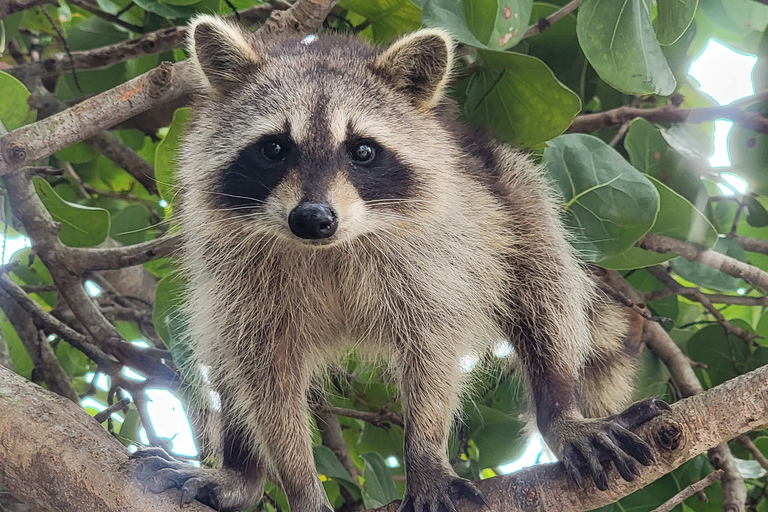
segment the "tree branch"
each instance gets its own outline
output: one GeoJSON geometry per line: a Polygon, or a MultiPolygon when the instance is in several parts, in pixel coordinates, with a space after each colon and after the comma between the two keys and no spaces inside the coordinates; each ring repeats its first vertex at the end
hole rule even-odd
{"type": "Polygon", "coordinates": [[[652,109],[622,107],[598,113],[578,115],[566,133],[586,133],[609,127],[618,127],[636,118],[643,118],[651,122],[694,123],[702,123],[722,118],[730,119],[744,127],[759,133],[768,133],[768,119],[756,112],[747,112],[742,109],[745,104],[768,99],[768,94],[760,93],[730,105],[690,109],[681,109],[673,105],[652,109]]]}
{"type": "Polygon", "coordinates": [[[712,250],[706,250],[694,244],[659,235],[647,234],[635,244],[639,247],[664,254],[670,253],[675,254],[691,261],[697,262],[743,280],[768,292],[768,273],[758,268],[712,250]]]}
{"type": "MultiPolygon", "coordinates": [[[[87,510],[106,512],[137,512],[158,511],[178,512],[179,494],[172,492],[159,495],[143,492],[140,484],[130,477],[131,467],[128,451],[80,407],[38,387],[3,367],[0,371],[0,408],[3,412],[0,417],[0,486],[15,496],[23,496],[25,502],[38,512],[81,512],[87,510]]],[[[195,502],[184,508],[189,512],[212,512],[209,508],[195,502]]]]}
{"type": "Polygon", "coordinates": [[[44,5],[59,5],[57,0],[5,0],[0,3],[0,20],[12,14],[34,7],[44,5]]]}
{"type": "Polygon", "coordinates": [[[67,0],[68,3],[76,6],[104,20],[122,27],[133,32],[142,33],[144,32],[143,27],[131,24],[122,20],[118,17],[103,11],[96,5],[91,4],[88,0],[67,0]]]}
{"type": "Polygon", "coordinates": [[[175,254],[181,249],[181,237],[177,235],[168,235],[157,239],[133,245],[115,248],[68,248],[77,269],[81,272],[90,271],[113,270],[139,265],[157,259],[175,254]]]}
{"type": "MultiPolygon", "coordinates": [[[[191,62],[184,61],[176,64],[163,63],[158,67],[117,87],[86,100],[66,110],[40,121],[20,128],[0,137],[0,177],[76,143],[92,137],[102,130],[109,128],[155,106],[172,100],[190,91],[193,83],[189,74],[191,62]]],[[[285,30],[313,30],[320,27],[327,14],[339,0],[301,0],[285,11],[275,11],[265,25],[255,33],[256,37],[285,30]]]]}
{"type": "Polygon", "coordinates": [[[524,39],[531,37],[547,30],[553,24],[576,10],[582,4],[582,0],[571,0],[571,1],[545,18],[539,19],[536,24],[529,26],[522,39],[524,39]]]}
{"type": "Polygon", "coordinates": [[[721,470],[716,470],[701,480],[686,487],[671,499],[666,502],[661,506],[653,510],[652,512],[669,512],[678,505],[682,504],[686,499],[696,493],[701,492],[707,487],[711,485],[722,477],[724,472],[721,470]]]}
{"type": "Polygon", "coordinates": [[[740,236],[734,233],[727,235],[741,245],[745,251],[768,254],[768,240],[740,236]]]}
{"type": "MultiPolygon", "coordinates": [[[[129,476],[128,453],[80,408],[43,390],[6,369],[0,367],[0,411],[0,440],[0,485],[14,495],[22,496],[39,511],[71,512],[89,510],[130,512],[152,510],[159,512],[178,510],[178,491],[170,491],[161,495],[144,494],[129,476]]],[[[599,492],[589,482],[583,491],[570,481],[559,464],[540,465],[509,475],[480,481],[476,484],[485,495],[491,511],[510,512],[549,510],[587,511],[610,503],[639,489],[710,447],[728,440],[768,422],[768,367],[763,367],[698,395],[671,405],[672,410],[642,426],[637,433],[656,448],[658,463],[644,470],[634,482],[624,482],[613,468],[610,472],[611,491],[599,492]]],[[[476,510],[477,504],[459,503],[461,511],[476,510]]],[[[378,510],[395,511],[399,504],[393,503],[378,510]]],[[[190,511],[209,510],[194,502],[190,511]]]]}
{"type": "MultiPolygon", "coordinates": [[[[643,338],[646,344],[665,364],[669,370],[673,381],[680,394],[683,398],[690,397],[699,397],[704,394],[702,386],[695,374],[688,358],[664,329],[658,323],[644,321],[643,338]]],[[[722,469],[725,473],[722,479],[723,499],[723,512],[745,512],[746,488],[727,443],[723,442],[709,450],[709,457],[711,462],[716,469],[722,469]]],[[[642,294],[633,287],[615,271],[606,271],[602,277],[608,285],[624,293],[633,300],[642,300],[642,294]]]]}
{"type": "Polygon", "coordinates": [[[745,330],[730,323],[712,303],[707,296],[697,289],[685,287],[678,283],[675,279],[671,277],[667,271],[657,266],[645,268],[646,270],[658,280],[677,294],[683,296],[701,303],[708,312],[721,324],[728,334],[734,334],[748,343],[752,343],[756,339],[756,335],[745,330]]]}
{"type": "Polygon", "coordinates": [[[739,436],[736,440],[750,452],[750,453],[760,465],[764,469],[768,471],[768,458],[759,450],[751,439],[746,435],[744,434],[739,436]]]}
{"type": "MultiPolygon", "coordinates": [[[[162,29],[148,33],[141,37],[110,45],[89,50],[71,52],[72,59],[64,52],[49,56],[38,62],[27,63],[5,70],[10,74],[25,83],[29,80],[37,77],[44,78],[72,71],[72,62],[77,71],[106,69],[112,66],[138,57],[162,53],[181,47],[186,35],[186,25],[162,29]]],[[[283,4],[274,5],[267,3],[252,7],[240,13],[241,19],[249,27],[263,22],[267,20],[271,11],[277,9],[281,9],[283,4]]]]}

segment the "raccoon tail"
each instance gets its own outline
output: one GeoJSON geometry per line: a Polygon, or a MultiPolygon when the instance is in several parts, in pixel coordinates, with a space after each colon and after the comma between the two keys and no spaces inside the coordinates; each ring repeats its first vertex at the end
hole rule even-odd
{"type": "Polygon", "coordinates": [[[643,317],[633,311],[614,303],[600,291],[599,296],[590,310],[590,327],[593,341],[591,353],[582,369],[581,382],[580,407],[584,416],[594,418],[608,416],[622,411],[631,404],[635,387],[634,383],[639,355],[642,349],[642,341],[643,317]]]}

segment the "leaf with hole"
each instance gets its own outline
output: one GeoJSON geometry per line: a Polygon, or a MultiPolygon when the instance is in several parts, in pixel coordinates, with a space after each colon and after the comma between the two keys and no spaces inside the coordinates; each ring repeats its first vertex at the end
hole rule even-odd
{"type": "Polygon", "coordinates": [[[425,0],[422,11],[422,19],[425,25],[432,27],[440,27],[447,30],[462,43],[479,48],[496,51],[503,51],[513,47],[522,39],[526,31],[532,8],[532,0],[425,0]]]}

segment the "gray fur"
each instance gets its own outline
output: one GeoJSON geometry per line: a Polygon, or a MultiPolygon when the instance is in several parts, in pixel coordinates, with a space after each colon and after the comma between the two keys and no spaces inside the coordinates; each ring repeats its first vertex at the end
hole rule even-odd
{"type": "MultiPolygon", "coordinates": [[[[539,426],[556,455],[563,456],[613,424],[584,418],[615,413],[628,404],[633,358],[622,349],[627,326],[622,312],[603,298],[574,254],[558,215],[557,203],[537,166],[526,156],[454,122],[453,106],[442,96],[451,66],[451,40],[439,30],[421,31],[382,51],[350,38],[326,35],[309,44],[288,36],[258,44],[217,18],[203,17],[195,21],[190,32],[223,38],[214,42],[195,36],[191,48],[200,65],[196,117],[185,138],[179,161],[180,219],[185,242],[185,268],[191,284],[191,338],[198,364],[206,369],[206,384],[222,401],[220,437],[236,443],[240,456],[224,457],[229,467],[262,467],[283,486],[294,512],[316,512],[330,508],[313,466],[307,403],[310,381],[326,367],[352,350],[389,362],[398,376],[405,413],[406,509],[449,504],[454,493],[475,494],[471,485],[458,479],[447,461],[445,441],[465,383],[458,362],[465,353],[483,353],[504,337],[511,339],[526,375],[539,426]],[[217,193],[223,171],[241,150],[264,135],[288,129],[302,156],[320,154],[313,169],[297,164],[263,202],[249,209],[222,208],[217,193]],[[351,131],[381,143],[408,171],[413,184],[408,197],[376,202],[363,202],[348,178],[350,170],[328,165],[351,131]],[[311,181],[322,182],[322,198],[339,211],[339,231],[325,243],[297,239],[287,227],[287,214],[301,199],[311,181]],[[215,51],[233,52],[234,57],[218,58],[215,51]]],[[[261,472],[254,472],[249,484],[233,483],[233,494],[252,496],[261,483],[261,472]]]]}

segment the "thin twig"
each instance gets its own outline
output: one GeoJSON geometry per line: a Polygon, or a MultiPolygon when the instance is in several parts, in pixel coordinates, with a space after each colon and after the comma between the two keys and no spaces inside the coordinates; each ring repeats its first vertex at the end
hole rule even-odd
{"type": "Polygon", "coordinates": [[[112,414],[118,411],[125,409],[132,401],[128,398],[124,398],[120,400],[94,415],[93,417],[98,423],[102,423],[108,419],[112,414]]]}
{"type": "Polygon", "coordinates": [[[760,465],[763,468],[768,471],[768,458],[758,449],[754,443],[746,434],[743,434],[736,438],[736,439],[741,445],[745,447],[760,465]]]}
{"type": "Polygon", "coordinates": [[[67,0],[68,3],[76,6],[104,20],[115,24],[133,32],[139,33],[143,33],[144,31],[143,27],[131,24],[122,20],[116,16],[103,11],[97,6],[92,4],[86,0],[67,0]]]}
{"type": "Polygon", "coordinates": [[[707,487],[711,485],[722,477],[724,472],[718,469],[711,473],[701,480],[688,486],[682,490],[672,498],[659,507],[653,510],[652,512],[668,512],[685,501],[686,499],[694,494],[701,492],[707,487]]]}
{"type": "Polygon", "coordinates": [[[534,24],[529,27],[524,34],[523,39],[531,37],[547,30],[551,25],[573,12],[582,4],[582,0],[571,0],[570,2],[548,16],[540,19],[534,24]]]}
{"type": "Polygon", "coordinates": [[[733,334],[741,338],[748,343],[753,343],[758,336],[734,325],[724,317],[720,311],[714,306],[707,296],[697,289],[685,287],[681,285],[673,278],[669,274],[666,270],[657,266],[645,268],[647,271],[663,284],[677,294],[682,295],[698,302],[714,316],[717,321],[725,330],[729,334],[733,334]]]}
{"type": "Polygon", "coordinates": [[[389,422],[404,428],[404,422],[402,414],[385,411],[374,412],[362,411],[341,408],[329,405],[325,405],[321,410],[338,416],[342,416],[365,421],[379,427],[386,427],[389,422]]]}

